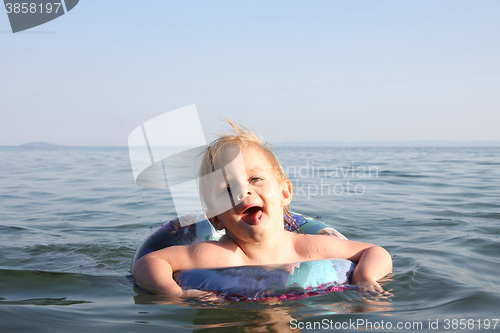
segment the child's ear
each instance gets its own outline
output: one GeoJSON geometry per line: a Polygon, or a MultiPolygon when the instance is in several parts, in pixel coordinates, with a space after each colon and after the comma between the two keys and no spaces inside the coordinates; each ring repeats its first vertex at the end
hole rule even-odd
{"type": "Polygon", "coordinates": [[[292,193],[293,189],[292,185],[288,180],[287,182],[286,180],[282,182],[281,187],[282,198],[281,203],[282,203],[282,207],[284,207],[291,204],[292,198],[292,193]]]}

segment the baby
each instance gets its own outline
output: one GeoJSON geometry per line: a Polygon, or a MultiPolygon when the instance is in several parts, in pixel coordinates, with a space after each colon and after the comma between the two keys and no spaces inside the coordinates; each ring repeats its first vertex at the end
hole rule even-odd
{"type": "Polygon", "coordinates": [[[200,195],[210,221],[217,230],[225,229],[225,235],[218,241],[211,241],[185,246],[173,246],[147,254],[135,263],[133,270],[136,283],[141,287],[154,293],[168,295],[186,295],[190,291],[185,291],[175,282],[173,275],[176,271],[203,268],[214,268],[250,265],[289,264],[298,262],[334,258],[347,259],[357,263],[351,281],[364,291],[380,293],[385,292],[377,281],[392,271],[392,260],[387,250],[372,244],[346,240],[328,235],[316,235],[287,231],[284,227],[284,222],[294,227],[294,223],[290,209],[293,188],[278,160],[270,148],[248,129],[231,123],[235,130],[234,134],[225,135],[214,141],[205,151],[200,172],[200,195]],[[216,173],[221,177],[209,177],[216,173]]]}

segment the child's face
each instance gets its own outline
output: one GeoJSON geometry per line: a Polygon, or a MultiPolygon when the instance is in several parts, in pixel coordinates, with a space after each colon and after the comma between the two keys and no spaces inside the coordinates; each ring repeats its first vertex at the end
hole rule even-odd
{"type": "Polygon", "coordinates": [[[229,168],[225,168],[225,181],[217,185],[212,198],[214,204],[231,201],[231,208],[216,216],[218,221],[223,224],[228,235],[246,242],[258,243],[271,236],[277,231],[283,231],[283,207],[289,204],[291,200],[291,190],[287,183],[280,181],[275,169],[270,163],[264,153],[258,148],[249,145],[241,148],[241,156],[239,162],[236,158],[229,168]]]}

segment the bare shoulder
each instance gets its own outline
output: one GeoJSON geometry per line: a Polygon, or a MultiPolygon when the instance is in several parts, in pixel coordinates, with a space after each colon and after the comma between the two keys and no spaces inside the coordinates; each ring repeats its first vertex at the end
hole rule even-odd
{"type": "Polygon", "coordinates": [[[168,253],[168,258],[164,258],[169,262],[173,263],[172,267],[175,271],[188,269],[211,268],[226,266],[232,266],[241,264],[237,259],[236,251],[230,247],[230,245],[220,241],[208,241],[186,246],[172,247],[164,250],[168,253]]]}
{"type": "Polygon", "coordinates": [[[373,244],[365,243],[342,239],[331,235],[297,234],[294,238],[294,242],[297,253],[301,256],[309,258],[308,260],[317,260],[329,258],[341,258],[343,259],[350,258],[357,253],[374,245],[373,244]]]}
{"type": "Polygon", "coordinates": [[[339,238],[325,235],[311,234],[295,234],[293,238],[296,245],[297,246],[302,247],[306,247],[322,245],[327,244],[334,244],[339,243],[340,239],[339,238]]]}

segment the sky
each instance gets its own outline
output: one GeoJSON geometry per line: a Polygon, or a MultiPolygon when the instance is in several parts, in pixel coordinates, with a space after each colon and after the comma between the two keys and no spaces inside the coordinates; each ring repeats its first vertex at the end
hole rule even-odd
{"type": "Polygon", "coordinates": [[[128,135],[140,124],[166,112],[191,104],[196,105],[207,139],[227,128],[221,117],[230,119],[252,128],[272,143],[287,141],[333,141],[356,142],[450,140],[455,141],[500,141],[500,0],[319,1],[236,1],[206,0],[166,1],[82,0],[70,12],[50,22],[22,32],[12,33],[5,9],[0,7],[0,145],[16,145],[36,141],[67,145],[126,146],[128,135]]]}

